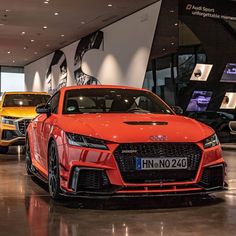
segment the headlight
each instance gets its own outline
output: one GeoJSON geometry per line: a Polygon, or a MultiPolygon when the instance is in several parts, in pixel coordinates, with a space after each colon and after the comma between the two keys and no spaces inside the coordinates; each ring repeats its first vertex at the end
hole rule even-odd
{"type": "Polygon", "coordinates": [[[18,118],[10,117],[1,117],[1,122],[5,124],[14,125],[14,123],[15,119],[16,119],[18,118]]]}
{"type": "Polygon", "coordinates": [[[216,134],[213,135],[209,137],[204,140],[203,139],[203,144],[205,149],[213,147],[218,145],[219,144],[219,140],[216,134]]]}
{"type": "Polygon", "coordinates": [[[105,140],[102,140],[90,137],[77,134],[71,133],[66,133],[66,136],[69,144],[71,145],[83,147],[94,148],[99,149],[108,150],[108,148],[104,141],[105,140]]]}

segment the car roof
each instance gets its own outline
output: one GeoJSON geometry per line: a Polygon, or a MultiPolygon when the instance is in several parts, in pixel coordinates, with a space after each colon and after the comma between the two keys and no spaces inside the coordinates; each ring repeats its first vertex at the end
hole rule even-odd
{"type": "Polygon", "coordinates": [[[4,92],[5,96],[7,94],[11,95],[12,94],[37,94],[46,95],[50,95],[46,92],[4,92]]]}
{"type": "Polygon", "coordinates": [[[127,86],[111,85],[80,85],[78,86],[74,86],[64,87],[59,90],[61,91],[65,91],[77,89],[105,89],[103,88],[112,89],[124,89],[135,90],[148,91],[148,90],[140,88],[127,86]]]}

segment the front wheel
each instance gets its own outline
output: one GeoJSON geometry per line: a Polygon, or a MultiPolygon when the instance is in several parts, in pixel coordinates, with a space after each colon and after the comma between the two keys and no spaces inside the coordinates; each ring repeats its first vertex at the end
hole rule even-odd
{"type": "Polygon", "coordinates": [[[61,194],[60,186],[59,167],[58,154],[56,144],[54,141],[52,141],[49,148],[48,159],[48,184],[50,196],[55,200],[60,198],[60,192],[61,194]]]}
{"type": "Polygon", "coordinates": [[[30,148],[29,139],[27,136],[26,140],[25,151],[25,156],[26,160],[25,161],[25,165],[26,171],[28,175],[32,175],[35,170],[32,164],[31,155],[30,148]]]}
{"type": "Polygon", "coordinates": [[[8,151],[9,147],[7,146],[0,146],[0,154],[6,154],[8,151]]]}

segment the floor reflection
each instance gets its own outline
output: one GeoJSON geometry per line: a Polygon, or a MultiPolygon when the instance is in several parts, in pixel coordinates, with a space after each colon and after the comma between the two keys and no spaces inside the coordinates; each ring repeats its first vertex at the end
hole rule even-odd
{"type": "Polygon", "coordinates": [[[46,185],[34,177],[26,176],[24,166],[24,154],[18,149],[6,156],[0,155],[0,226],[1,228],[0,235],[30,235],[49,236],[102,235],[132,236],[135,235],[198,235],[234,235],[236,224],[235,220],[236,216],[236,192],[235,188],[236,170],[236,164],[234,152],[226,152],[224,153],[228,163],[230,191],[215,194],[211,196],[197,197],[147,198],[123,199],[113,199],[105,201],[100,200],[70,199],[63,199],[59,201],[53,201],[49,196],[46,185]]]}

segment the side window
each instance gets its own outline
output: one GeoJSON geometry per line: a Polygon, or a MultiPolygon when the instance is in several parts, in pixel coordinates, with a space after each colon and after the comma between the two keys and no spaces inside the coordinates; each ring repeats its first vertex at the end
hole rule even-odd
{"type": "Polygon", "coordinates": [[[59,92],[55,94],[48,103],[47,105],[50,105],[51,109],[51,112],[55,114],[57,114],[58,110],[59,100],[60,97],[60,93],[59,92]]]}

